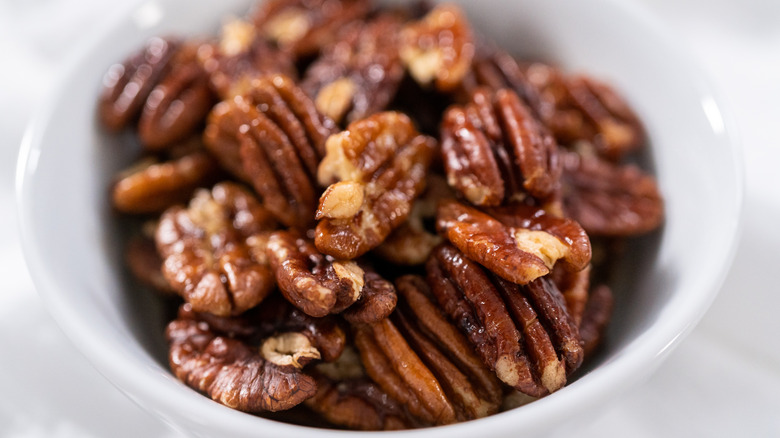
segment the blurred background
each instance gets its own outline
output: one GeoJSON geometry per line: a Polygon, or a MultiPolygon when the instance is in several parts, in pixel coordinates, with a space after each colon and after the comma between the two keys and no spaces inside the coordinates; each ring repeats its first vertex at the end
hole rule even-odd
{"type": "MultiPolygon", "coordinates": [[[[735,261],[719,296],[704,319],[647,382],[608,406],[578,435],[586,437],[621,436],[644,437],[671,436],[780,436],[780,293],[780,255],[780,103],[780,0],[628,0],[653,12],[707,70],[725,102],[727,112],[737,123],[744,153],[746,186],[742,235],[735,261]]],[[[91,29],[116,9],[116,3],[102,0],[0,0],[0,280],[0,437],[182,437],[132,403],[100,376],[70,343],[44,309],[27,274],[18,239],[14,195],[14,175],[17,152],[27,122],[45,100],[62,67],[91,36],[91,29]]]]}

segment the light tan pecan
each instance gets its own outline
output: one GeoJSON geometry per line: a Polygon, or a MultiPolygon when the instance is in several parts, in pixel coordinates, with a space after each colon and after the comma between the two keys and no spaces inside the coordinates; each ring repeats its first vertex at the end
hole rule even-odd
{"type": "Polygon", "coordinates": [[[164,260],[163,272],[170,285],[197,311],[225,315],[240,313],[257,305],[274,287],[272,272],[269,267],[255,258],[247,238],[273,227],[273,221],[267,211],[247,191],[234,184],[225,182],[217,185],[211,191],[203,190],[197,192],[187,208],[178,206],[168,209],[161,218],[155,238],[158,249],[164,260]]]}
{"type": "Polygon", "coordinates": [[[436,149],[435,139],[418,134],[408,116],[394,112],[383,112],[350,124],[346,130],[330,137],[326,145],[326,154],[318,168],[318,180],[322,186],[330,185],[320,199],[316,217],[320,221],[316,228],[315,243],[320,251],[340,259],[353,259],[376,247],[397,227],[406,219],[411,210],[413,200],[424,190],[427,171],[436,149]]]}
{"type": "MultiPolygon", "coordinates": [[[[226,333],[221,333],[194,312],[188,303],[180,309],[178,318],[170,323],[166,330],[166,337],[170,345],[169,360],[171,368],[176,376],[186,384],[209,395],[213,400],[235,409],[248,412],[278,411],[288,409],[315,395],[317,390],[315,380],[292,364],[285,364],[282,355],[273,357],[284,364],[278,364],[264,358],[262,354],[242,339],[226,333]]],[[[229,321],[223,324],[232,325],[229,321]]]]}
{"type": "Polygon", "coordinates": [[[579,271],[587,266],[591,257],[590,241],[584,230],[573,220],[553,216],[540,209],[519,204],[506,207],[496,207],[483,212],[455,201],[450,200],[441,202],[437,215],[437,230],[471,259],[481,264],[497,275],[509,281],[520,284],[526,284],[549,273],[558,262],[571,271],[579,271]]]}
{"type": "Polygon", "coordinates": [[[485,365],[496,374],[501,381],[529,395],[539,397],[565,386],[567,374],[577,369],[582,362],[583,354],[577,327],[568,315],[562,295],[547,278],[540,278],[522,287],[490,274],[451,245],[442,245],[434,251],[427,265],[428,281],[440,306],[467,337],[485,365]]]}
{"type": "Polygon", "coordinates": [[[208,76],[197,60],[197,44],[189,43],[179,48],[170,61],[168,72],[161,77],[160,81],[150,93],[145,103],[138,125],[138,131],[141,141],[148,150],[159,150],[170,146],[192,135],[208,114],[214,102],[214,97],[209,89],[208,76]]]}
{"type": "Polygon", "coordinates": [[[596,157],[587,157],[572,153],[566,153],[563,157],[564,168],[563,183],[563,206],[567,215],[578,221],[588,233],[597,236],[631,236],[649,232],[661,226],[664,215],[664,204],[654,177],[644,172],[635,165],[618,165],[596,157]]]}
{"type": "Polygon", "coordinates": [[[261,3],[253,15],[253,22],[263,36],[276,43],[279,48],[290,53],[296,58],[312,55],[333,42],[339,29],[352,21],[364,17],[371,9],[370,2],[362,0],[269,0],[261,3]]]}
{"type": "Polygon", "coordinates": [[[433,83],[439,91],[450,91],[456,88],[469,71],[474,55],[475,49],[471,27],[462,10],[453,4],[443,4],[437,6],[420,19],[406,25],[401,33],[401,43],[400,56],[413,78],[423,86],[433,83]]]}
{"type": "Polygon", "coordinates": [[[542,200],[551,197],[558,189],[561,167],[558,158],[558,149],[554,139],[513,91],[501,89],[494,93],[485,88],[479,88],[472,95],[472,102],[467,105],[450,107],[445,114],[441,130],[443,158],[449,184],[473,204],[481,206],[494,206],[514,200],[523,200],[529,195],[542,200]]]}
{"type": "Polygon", "coordinates": [[[461,420],[480,418],[497,411],[501,398],[500,385],[493,375],[484,367],[465,339],[446,318],[428,296],[427,286],[421,277],[406,276],[399,279],[396,284],[399,292],[404,298],[391,318],[369,325],[353,325],[355,341],[367,373],[383,390],[400,403],[417,419],[426,424],[446,424],[461,420]]]}
{"type": "Polygon", "coordinates": [[[180,44],[176,41],[153,37],[146,42],[145,46],[122,63],[112,65],[103,78],[103,90],[101,94],[98,109],[99,116],[104,126],[113,131],[119,131],[139,115],[149,95],[167,69],[168,64],[180,44]]]}
{"type": "Polygon", "coordinates": [[[614,304],[614,299],[610,288],[605,285],[599,285],[591,290],[588,299],[579,328],[583,343],[584,353],[586,357],[590,357],[602,343],[606,335],[606,330],[612,315],[614,304]]]}
{"type": "Polygon", "coordinates": [[[383,14],[368,22],[356,22],[341,31],[336,42],[325,48],[324,52],[307,70],[301,86],[314,100],[319,111],[339,123],[343,120],[352,122],[386,109],[393,98],[405,72],[399,58],[397,36],[401,23],[399,17],[391,14],[383,14]]]}
{"type": "Polygon", "coordinates": [[[174,205],[186,202],[198,187],[203,187],[213,182],[218,174],[218,167],[215,161],[204,151],[196,151],[174,159],[160,163],[152,161],[142,162],[122,174],[112,189],[112,203],[117,210],[124,213],[143,214],[160,212],[174,205]]]}

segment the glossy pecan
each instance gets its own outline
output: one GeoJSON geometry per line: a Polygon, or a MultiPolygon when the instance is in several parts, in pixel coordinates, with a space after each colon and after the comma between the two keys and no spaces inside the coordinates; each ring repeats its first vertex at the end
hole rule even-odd
{"type": "Polygon", "coordinates": [[[228,99],[236,95],[246,94],[250,90],[251,80],[269,74],[280,73],[291,77],[295,77],[295,68],[289,55],[282,52],[271,45],[257,32],[257,28],[250,22],[238,19],[234,19],[223,25],[221,38],[218,43],[209,43],[201,45],[198,50],[198,57],[199,61],[209,76],[211,87],[222,99],[228,99]]]}
{"type": "Polygon", "coordinates": [[[383,14],[371,21],[355,23],[341,31],[337,41],[326,48],[324,52],[308,69],[300,86],[314,99],[318,110],[337,122],[344,120],[352,122],[386,109],[393,98],[403,76],[404,70],[399,58],[397,36],[401,24],[399,17],[389,14],[383,14]]]}
{"type": "Polygon", "coordinates": [[[197,311],[213,313],[217,315],[237,314],[255,306],[274,288],[273,276],[269,267],[254,256],[250,237],[273,226],[273,221],[268,213],[247,191],[232,183],[220,183],[210,191],[202,190],[196,193],[188,208],[178,206],[168,209],[163,215],[158,226],[155,239],[160,253],[164,259],[163,272],[170,285],[197,311]]]}
{"type": "Polygon", "coordinates": [[[270,357],[284,363],[280,365],[263,357],[257,349],[251,347],[244,341],[216,331],[209,323],[199,318],[190,305],[186,304],[180,309],[178,318],[170,323],[166,330],[166,337],[170,345],[169,360],[171,368],[178,378],[193,388],[209,395],[212,399],[232,408],[248,412],[278,411],[288,409],[315,395],[317,389],[314,379],[292,364],[284,364],[285,360],[275,356],[270,357]]]}
{"type": "Polygon", "coordinates": [[[245,99],[239,97],[236,97],[220,102],[213,107],[207,118],[207,123],[203,135],[203,142],[205,147],[217,161],[221,167],[241,181],[252,183],[244,169],[244,165],[240,153],[240,141],[238,136],[239,128],[248,121],[242,112],[237,109],[238,105],[245,106],[249,105],[245,99]]]}
{"type": "Polygon", "coordinates": [[[401,43],[400,56],[412,76],[419,83],[424,86],[432,83],[441,91],[450,91],[456,88],[469,71],[474,55],[475,49],[471,27],[465,15],[459,7],[451,4],[443,4],[437,6],[420,19],[406,25],[401,33],[401,43]]]}
{"type": "Polygon", "coordinates": [[[139,137],[146,148],[150,150],[158,150],[169,146],[190,136],[203,121],[214,103],[214,98],[208,86],[208,76],[197,60],[197,44],[190,43],[182,46],[170,61],[169,70],[151,92],[146,100],[139,122],[138,129],[139,137]]]}
{"type": "Polygon", "coordinates": [[[445,317],[429,298],[425,282],[420,277],[406,276],[396,281],[397,288],[404,299],[392,317],[370,325],[355,325],[353,329],[356,345],[360,351],[362,360],[367,373],[383,390],[400,403],[416,418],[426,424],[446,424],[461,420],[480,418],[497,411],[501,396],[500,385],[493,375],[484,367],[465,339],[445,317]]]}
{"type": "Polygon", "coordinates": [[[440,306],[466,336],[479,354],[484,364],[497,375],[500,380],[526,394],[538,397],[561,388],[566,382],[566,374],[575,371],[582,362],[583,354],[577,327],[568,315],[563,297],[552,282],[543,277],[523,286],[515,284],[488,273],[451,245],[443,245],[435,250],[426,266],[429,284],[440,306]]]}
{"type": "Polygon", "coordinates": [[[472,102],[467,105],[450,107],[445,114],[441,129],[443,158],[449,184],[474,205],[495,206],[513,200],[522,200],[529,194],[538,199],[548,198],[558,189],[561,167],[558,158],[558,149],[554,139],[513,91],[501,89],[494,93],[485,88],[479,88],[472,95],[472,102]]]}
{"type": "Polygon", "coordinates": [[[244,123],[239,128],[240,153],[245,173],[252,182],[254,188],[262,196],[265,206],[285,225],[302,228],[313,223],[319,192],[315,180],[320,159],[324,154],[325,140],[336,130],[333,122],[319,113],[310,99],[287,77],[280,75],[272,75],[253,81],[251,94],[245,97],[237,97],[231,101],[232,108],[239,113],[244,123]]]}
{"type": "Polygon", "coordinates": [[[174,205],[186,202],[198,187],[203,187],[213,182],[218,174],[218,167],[214,160],[204,151],[196,151],[165,162],[144,161],[123,173],[112,189],[112,203],[117,210],[124,213],[143,214],[160,212],[174,205]]]}
{"type": "Polygon", "coordinates": [[[322,48],[332,43],[339,29],[347,24],[364,16],[371,10],[370,2],[362,0],[269,0],[261,3],[253,15],[253,20],[255,25],[265,37],[276,43],[279,48],[290,53],[297,58],[315,54],[322,48]]]}
{"type": "Polygon", "coordinates": [[[123,128],[140,113],[149,95],[164,73],[173,54],[179,46],[178,42],[157,37],[153,37],[147,41],[144,47],[121,64],[115,64],[111,66],[103,78],[103,90],[100,97],[98,109],[100,118],[104,126],[113,131],[117,131],[123,128]]]}
{"type": "Polygon", "coordinates": [[[471,259],[481,264],[500,277],[518,284],[526,284],[537,278],[548,274],[556,263],[560,263],[570,271],[579,271],[587,266],[591,257],[590,241],[584,230],[573,220],[553,216],[538,208],[521,205],[491,208],[483,212],[455,201],[450,200],[441,202],[437,215],[437,230],[471,259]]]}
{"type": "Polygon", "coordinates": [[[575,153],[566,153],[562,158],[564,163],[563,188],[563,206],[567,215],[578,221],[588,233],[597,236],[632,236],[652,231],[661,225],[664,215],[664,206],[655,178],[633,165],[618,165],[596,157],[581,156],[575,153]]]}
{"type": "Polygon", "coordinates": [[[605,285],[600,285],[591,290],[586,307],[585,307],[579,329],[582,338],[585,357],[590,357],[602,343],[606,335],[606,330],[612,315],[614,304],[614,299],[610,288],[605,285]]]}
{"type": "Polygon", "coordinates": [[[406,219],[410,212],[413,200],[424,190],[427,171],[435,152],[436,142],[431,138],[418,134],[408,116],[395,112],[383,112],[350,124],[346,130],[329,138],[326,145],[327,152],[318,168],[318,180],[322,186],[330,185],[321,197],[315,218],[320,221],[316,229],[315,244],[320,251],[340,259],[352,259],[379,245],[388,235],[406,219]]]}

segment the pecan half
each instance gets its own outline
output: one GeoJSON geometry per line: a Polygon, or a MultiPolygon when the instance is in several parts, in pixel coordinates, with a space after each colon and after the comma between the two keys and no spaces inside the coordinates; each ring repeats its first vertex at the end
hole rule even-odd
{"type": "Polygon", "coordinates": [[[582,362],[583,355],[577,327],[568,315],[563,298],[552,282],[543,277],[525,286],[518,285],[489,274],[450,245],[441,245],[432,255],[427,265],[428,281],[439,304],[467,337],[487,367],[496,373],[500,380],[526,394],[538,397],[561,388],[566,382],[566,374],[575,371],[582,362]]]}
{"type": "Polygon", "coordinates": [[[329,135],[335,131],[335,126],[331,120],[318,113],[312,101],[287,77],[280,75],[272,75],[253,81],[251,94],[245,98],[237,97],[231,103],[232,107],[244,121],[239,129],[240,153],[245,173],[250,179],[256,191],[263,197],[264,205],[285,225],[303,228],[313,222],[318,192],[315,180],[318,165],[323,154],[325,142],[329,135]]]}
{"type": "Polygon", "coordinates": [[[395,112],[383,112],[350,124],[346,130],[329,138],[326,145],[327,152],[318,169],[318,179],[321,185],[331,184],[321,197],[315,218],[320,221],[316,229],[315,244],[320,251],[341,259],[352,259],[379,245],[388,235],[406,219],[410,212],[413,200],[424,190],[427,171],[435,152],[436,142],[431,138],[418,134],[408,116],[395,112]]]}
{"type": "Polygon", "coordinates": [[[341,31],[337,42],[326,48],[324,52],[308,69],[300,86],[314,99],[318,110],[337,122],[344,120],[352,122],[386,109],[396,92],[404,73],[398,53],[397,33],[400,27],[400,19],[392,14],[383,14],[368,23],[355,23],[341,31]]]}
{"type": "Polygon", "coordinates": [[[445,114],[441,129],[443,158],[449,184],[473,204],[483,206],[495,206],[511,200],[523,199],[529,194],[539,199],[548,198],[557,190],[561,171],[555,140],[537,120],[514,92],[507,89],[501,89],[493,93],[486,89],[477,89],[472,96],[472,102],[465,106],[451,106],[445,114]]]}
{"type": "Polygon", "coordinates": [[[401,33],[401,43],[400,56],[412,76],[421,85],[435,84],[436,88],[442,91],[450,91],[456,88],[469,71],[475,51],[472,32],[466,16],[459,7],[451,4],[443,4],[437,6],[419,20],[406,25],[401,33]]]}
{"type": "Polygon", "coordinates": [[[119,212],[134,214],[143,214],[160,212],[174,205],[186,202],[197,188],[205,186],[213,182],[218,174],[218,167],[213,159],[206,153],[202,151],[196,151],[175,159],[160,163],[142,163],[141,168],[132,168],[114,184],[112,192],[112,204],[119,212]]]}
{"type": "Polygon", "coordinates": [[[606,335],[606,330],[611,317],[614,304],[614,299],[610,288],[605,285],[600,285],[591,290],[583,315],[579,328],[582,339],[585,357],[590,357],[602,343],[606,335]]]}
{"type": "Polygon", "coordinates": [[[370,3],[362,0],[269,0],[262,3],[255,12],[253,16],[253,22],[264,36],[277,44],[282,50],[287,51],[297,58],[317,53],[322,48],[333,42],[339,29],[351,21],[361,18],[370,11],[370,3]]]}
{"type": "Polygon", "coordinates": [[[163,214],[156,233],[156,241],[159,252],[164,259],[163,272],[170,285],[197,311],[213,313],[217,315],[237,314],[255,306],[271,291],[274,285],[272,273],[267,265],[262,263],[253,256],[249,237],[271,227],[273,223],[265,209],[245,190],[231,183],[219,183],[211,192],[204,190],[197,192],[188,208],[172,207],[163,214]]]}
{"type": "Polygon", "coordinates": [[[469,346],[467,341],[446,319],[428,297],[427,286],[420,277],[406,276],[397,280],[397,287],[404,300],[392,317],[374,324],[354,326],[355,343],[359,350],[367,373],[381,388],[398,401],[417,419],[428,424],[447,424],[459,420],[480,418],[497,411],[501,398],[500,385],[492,374],[485,368],[469,346]]]}
{"type": "Polygon", "coordinates": [[[139,122],[138,129],[139,137],[146,148],[150,150],[158,150],[169,146],[190,136],[198,126],[202,123],[212,107],[214,99],[208,85],[208,76],[197,61],[197,44],[187,44],[180,48],[170,61],[170,71],[161,78],[159,83],[151,92],[146,100],[139,122]]]}
{"type": "Polygon", "coordinates": [[[437,229],[451,242],[473,260],[481,264],[500,277],[518,284],[526,284],[537,278],[548,274],[556,263],[560,262],[570,271],[579,271],[587,266],[591,257],[590,241],[584,230],[571,219],[555,217],[538,208],[519,205],[491,208],[485,213],[455,201],[445,201],[440,204],[437,215],[437,229]]]}
{"type": "Polygon", "coordinates": [[[140,113],[148,96],[166,70],[169,62],[179,45],[174,41],[155,37],[148,40],[144,47],[121,64],[115,64],[110,67],[103,79],[103,88],[98,107],[99,116],[104,126],[113,131],[118,131],[123,128],[140,113]]]}
{"type": "Polygon", "coordinates": [[[205,147],[217,161],[222,168],[240,180],[249,183],[251,181],[244,169],[244,165],[240,153],[240,141],[238,136],[239,128],[247,122],[241,111],[237,110],[238,105],[249,105],[240,96],[217,103],[212,109],[207,118],[207,123],[203,135],[203,142],[205,147]]]}
{"type": "Polygon", "coordinates": [[[652,231],[661,225],[664,215],[664,206],[655,178],[633,165],[617,165],[596,157],[579,156],[575,153],[566,153],[563,157],[564,168],[563,183],[563,206],[567,215],[578,221],[588,233],[597,236],[632,236],[652,231]]]}
{"type": "Polygon", "coordinates": [[[170,345],[169,360],[171,368],[177,377],[191,387],[207,394],[214,400],[232,408],[248,412],[278,411],[288,409],[315,395],[317,390],[315,380],[292,365],[278,365],[263,358],[257,350],[250,348],[244,341],[217,334],[208,323],[197,318],[189,305],[185,304],[180,310],[178,318],[170,323],[166,330],[166,337],[170,345]]]}

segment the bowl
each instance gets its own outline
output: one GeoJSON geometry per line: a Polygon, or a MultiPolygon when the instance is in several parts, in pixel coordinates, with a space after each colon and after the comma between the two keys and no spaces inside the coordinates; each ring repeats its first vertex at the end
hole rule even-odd
{"type": "MultiPolygon", "coordinates": [[[[550,59],[569,70],[584,71],[609,81],[622,91],[644,121],[651,145],[644,162],[654,168],[667,205],[664,229],[635,241],[634,249],[622,259],[622,278],[613,286],[618,300],[607,344],[575,381],[554,394],[523,407],[483,419],[444,427],[404,432],[405,436],[471,437],[489,430],[494,437],[573,432],[617,396],[646,379],[703,315],[719,289],[734,252],[741,199],[740,159],[728,118],[705,77],[673,38],[640,7],[615,0],[533,0],[462,2],[474,26],[520,56],[550,59]]],[[[215,33],[223,16],[242,13],[249,4],[246,0],[214,2],[207,0],[154,0],[122,7],[114,18],[103,23],[62,78],[56,92],[26,132],[18,167],[18,196],[23,247],[33,280],[45,305],[67,335],[103,375],[138,404],[177,429],[198,436],[333,436],[346,432],[291,425],[238,412],[215,403],[180,383],[167,368],[162,330],[164,323],[160,303],[131,287],[122,267],[120,225],[108,205],[107,187],[116,171],[129,163],[136,151],[122,146],[123,138],[109,137],[98,126],[95,114],[101,78],[108,65],[121,59],[153,35],[215,33]]],[[[358,437],[371,433],[349,432],[358,437]]]]}

